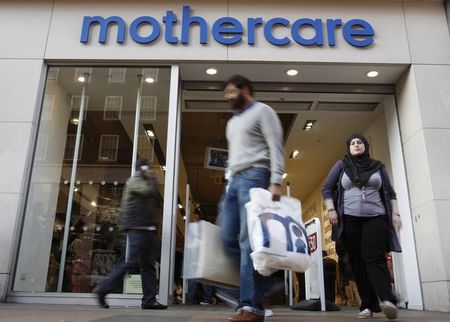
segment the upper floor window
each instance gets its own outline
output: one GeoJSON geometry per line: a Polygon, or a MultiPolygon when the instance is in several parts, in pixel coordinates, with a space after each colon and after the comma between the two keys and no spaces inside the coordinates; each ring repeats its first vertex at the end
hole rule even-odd
{"type": "Polygon", "coordinates": [[[104,117],[103,115],[104,120],[119,120],[121,119],[121,115],[123,98],[122,96],[106,96],[105,98],[104,113],[104,117]]]}
{"type": "Polygon", "coordinates": [[[119,140],[119,136],[117,135],[101,135],[100,140],[100,144],[98,160],[101,161],[117,161],[118,148],[119,140]]]}
{"type": "MultiPolygon", "coordinates": [[[[65,151],[64,156],[64,160],[73,160],[74,155],[75,151],[76,138],[76,134],[67,134],[65,151]]],[[[78,158],[78,161],[81,160],[82,156],[83,145],[84,137],[85,136],[81,135],[80,140],[80,146],[78,158]]]]}
{"type": "Polygon", "coordinates": [[[108,77],[108,82],[111,83],[121,83],[125,82],[126,68],[109,68],[108,77]]]}
{"type": "Polygon", "coordinates": [[[141,99],[141,111],[140,116],[141,114],[141,120],[155,120],[156,118],[156,114],[157,96],[142,96],[141,99]]]}

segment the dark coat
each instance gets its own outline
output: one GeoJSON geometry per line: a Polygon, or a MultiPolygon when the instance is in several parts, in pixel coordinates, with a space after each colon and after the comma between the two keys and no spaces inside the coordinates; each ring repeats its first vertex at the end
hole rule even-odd
{"type": "Polygon", "coordinates": [[[139,172],[135,175],[127,180],[122,201],[122,222],[124,231],[134,227],[144,227],[155,226],[155,206],[157,190],[157,182],[155,178],[148,180],[143,177],[139,172]]]}
{"type": "MultiPolygon", "coordinates": [[[[332,227],[332,239],[336,241],[341,239],[343,231],[343,223],[344,203],[343,205],[344,190],[341,184],[341,180],[344,173],[344,160],[338,160],[330,171],[322,189],[322,193],[323,199],[333,199],[336,210],[338,214],[338,224],[332,227]]],[[[396,200],[396,194],[391,184],[385,168],[384,167],[380,169],[380,174],[382,182],[382,185],[380,189],[380,196],[386,211],[389,227],[389,232],[390,242],[387,251],[401,252],[401,247],[394,227],[392,221],[392,211],[390,203],[390,200],[396,200]]]]}

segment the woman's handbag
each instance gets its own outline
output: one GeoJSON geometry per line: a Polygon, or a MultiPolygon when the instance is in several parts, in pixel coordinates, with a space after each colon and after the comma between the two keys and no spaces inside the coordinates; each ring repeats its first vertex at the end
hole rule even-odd
{"type": "Polygon", "coordinates": [[[278,270],[283,269],[299,272],[303,272],[308,269],[310,262],[310,258],[307,240],[307,234],[301,218],[301,204],[298,199],[282,196],[280,201],[272,201],[272,195],[269,191],[259,188],[252,188],[250,191],[250,201],[246,204],[248,229],[249,237],[252,249],[251,257],[253,261],[254,268],[262,275],[267,276],[278,270]]]}

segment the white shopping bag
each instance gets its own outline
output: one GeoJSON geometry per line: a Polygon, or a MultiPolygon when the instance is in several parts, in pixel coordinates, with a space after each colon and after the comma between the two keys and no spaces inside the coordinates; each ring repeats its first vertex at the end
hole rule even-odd
{"type": "Polygon", "coordinates": [[[283,269],[299,272],[303,272],[308,269],[310,262],[310,257],[308,249],[307,234],[301,218],[301,204],[298,199],[282,196],[280,201],[272,201],[272,195],[269,191],[259,188],[252,188],[250,191],[250,201],[246,204],[247,214],[248,233],[252,249],[251,257],[253,261],[254,268],[262,275],[267,276],[278,270],[283,269]]]}
{"type": "Polygon", "coordinates": [[[239,286],[240,277],[238,264],[233,261],[230,255],[225,252],[220,236],[220,228],[213,224],[203,220],[189,224],[186,239],[186,252],[184,255],[184,270],[183,274],[186,279],[194,279],[212,285],[231,288],[239,286]]]}

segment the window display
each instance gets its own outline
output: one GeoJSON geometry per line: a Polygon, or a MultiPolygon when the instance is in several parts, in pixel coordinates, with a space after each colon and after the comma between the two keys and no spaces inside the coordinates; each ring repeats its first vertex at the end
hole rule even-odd
{"type": "MultiPolygon", "coordinates": [[[[126,256],[126,237],[122,231],[120,218],[122,193],[127,179],[131,176],[135,158],[152,156],[152,167],[159,181],[157,215],[161,222],[164,187],[164,173],[167,130],[167,116],[169,96],[170,68],[50,67],[47,79],[25,214],[13,290],[29,292],[66,292],[89,293],[106,277],[120,260],[126,256]],[[152,97],[152,118],[147,117],[148,112],[145,108],[136,116],[138,106],[147,106],[148,97],[152,97]],[[146,82],[144,76],[151,71],[152,82],[146,82]],[[148,132],[151,128],[152,137],[148,132]]],[[[122,287],[115,292],[123,293],[122,287]]]]}

